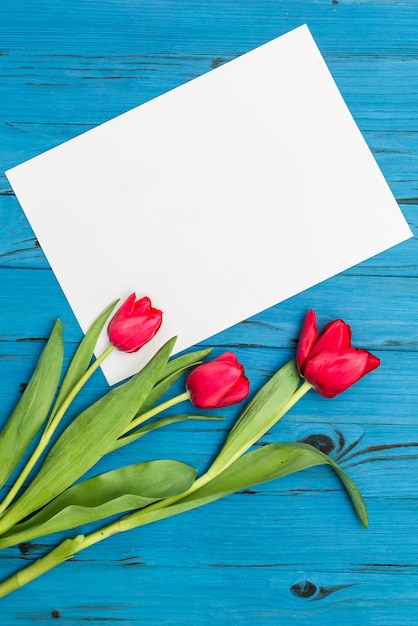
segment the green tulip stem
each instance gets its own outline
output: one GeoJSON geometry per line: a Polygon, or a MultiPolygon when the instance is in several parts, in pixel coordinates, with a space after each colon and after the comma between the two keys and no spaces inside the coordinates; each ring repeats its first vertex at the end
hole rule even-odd
{"type": "Polygon", "coordinates": [[[150,419],[156,415],[180,403],[190,399],[189,392],[187,391],[173,398],[166,401],[133,419],[131,422],[121,435],[124,435],[133,430],[146,421],[150,419]]]}
{"type": "MultiPolygon", "coordinates": [[[[251,447],[255,441],[246,441],[239,452],[226,461],[221,465],[216,466],[216,459],[208,471],[197,479],[190,488],[178,495],[163,499],[145,508],[133,512],[87,535],[79,535],[72,539],[67,539],[45,556],[12,576],[0,584],[0,598],[23,586],[67,560],[73,557],[76,553],[118,533],[127,531],[177,514],[178,510],[174,506],[170,511],[170,507],[212,480],[227,468],[251,447]]],[[[313,387],[305,380],[275,417],[274,424],[297,403],[300,398],[313,387]]],[[[179,402],[184,400],[188,394],[183,394],[175,399],[179,402]]]]}
{"type": "Polygon", "coordinates": [[[50,441],[59,424],[70,405],[76,396],[83,387],[109,354],[115,349],[110,344],[103,352],[91,365],[81,377],[71,390],[56,413],[46,427],[34,451],[23,469],[13,485],[0,505],[0,518],[4,515],[7,508],[14,499],[50,441]]]}

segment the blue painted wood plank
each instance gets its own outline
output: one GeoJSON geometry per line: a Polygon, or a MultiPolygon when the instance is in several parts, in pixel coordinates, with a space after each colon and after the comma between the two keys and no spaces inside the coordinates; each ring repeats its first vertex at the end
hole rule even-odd
{"type": "MultiPolygon", "coordinates": [[[[413,522],[414,512],[398,502],[380,508],[382,524],[373,542],[372,531],[352,531],[347,509],[330,513],[326,498],[313,498],[304,494],[297,499],[302,501],[292,518],[291,527],[286,526],[287,514],[293,510],[295,497],[266,500],[258,504],[255,515],[249,502],[239,507],[240,495],[218,508],[213,505],[182,519],[146,529],[138,533],[112,538],[112,546],[97,546],[77,560],[63,565],[60,572],[46,575],[44,582],[36,581],[27,591],[26,601],[21,603],[11,597],[2,602],[3,616],[17,617],[27,624],[57,609],[68,622],[89,619],[155,624],[206,623],[273,623],[273,619],[297,623],[299,610],[310,623],[319,624],[337,618],[339,623],[347,624],[357,615],[366,624],[397,615],[397,609],[401,604],[404,617],[411,620],[417,603],[415,559],[405,550],[398,553],[398,546],[392,544],[383,512],[391,516],[402,513],[406,524],[413,522]],[[339,523],[341,538],[338,544],[330,540],[329,525],[333,523],[339,523]],[[234,506],[234,513],[225,524],[224,510],[234,506]],[[106,585],[106,593],[94,588],[93,580],[106,585]],[[303,517],[310,514],[314,520],[307,530],[303,517]],[[325,522],[315,512],[319,507],[326,518],[325,522]],[[54,594],[44,594],[45,584],[54,594]],[[380,601],[382,592],[386,602],[380,601]]],[[[17,561],[21,562],[20,552],[16,552],[17,561]]],[[[32,558],[42,552],[34,550],[32,558]]]]}

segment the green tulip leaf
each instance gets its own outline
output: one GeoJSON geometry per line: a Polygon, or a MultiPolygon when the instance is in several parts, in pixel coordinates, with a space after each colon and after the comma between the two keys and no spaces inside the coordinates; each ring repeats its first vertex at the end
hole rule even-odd
{"type": "Polygon", "coordinates": [[[131,434],[125,435],[117,440],[113,446],[112,451],[134,442],[148,433],[154,430],[179,422],[189,420],[197,420],[201,421],[205,420],[214,421],[222,421],[224,418],[214,416],[183,414],[159,419],[144,425],[131,434]]]}
{"type": "Polygon", "coordinates": [[[175,460],[156,460],[128,466],[105,473],[79,483],[65,491],[28,520],[13,527],[0,538],[0,549],[36,538],[70,529],[111,516],[144,507],[160,499],[177,495],[188,489],[195,480],[196,470],[189,465],[175,460]]]}
{"type": "Polygon", "coordinates": [[[283,442],[262,447],[243,456],[230,466],[224,472],[184,500],[184,502],[191,501],[195,498],[211,501],[243,489],[275,479],[318,465],[327,464],[331,466],[343,484],[363,525],[367,528],[368,524],[367,509],[360,491],[352,480],[334,460],[314,447],[307,444],[296,442],[283,442]]]}
{"type": "Polygon", "coordinates": [[[57,388],[62,369],[63,357],[62,325],[60,320],[57,320],[47,343],[43,350],[33,374],[23,394],[6,424],[0,434],[0,488],[7,481],[33,439],[48,416],[57,388]]]}
{"type": "Polygon", "coordinates": [[[23,518],[45,505],[75,482],[111,449],[115,442],[131,421],[152,389],[166,364],[175,341],[174,337],[163,346],[145,367],[125,384],[113,389],[74,419],[52,447],[38,473],[21,497],[11,506],[0,520],[0,533],[2,534],[23,518]]]}
{"type": "Polygon", "coordinates": [[[84,375],[90,364],[98,338],[106,322],[119,300],[116,300],[109,305],[93,323],[83,338],[71,361],[66,374],[61,385],[59,393],[55,402],[53,410],[49,419],[49,424],[63,402],[79,380],[84,375]]]}
{"type": "Polygon", "coordinates": [[[167,364],[159,380],[145,402],[142,408],[142,411],[146,411],[156,403],[171,387],[187,370],[201,363],[203,359],[207,357],[212,352],[212,348],[208,348],[183,355],[170,360],[167,364]]]}
{"type": "Polygon", "coordinates": [[[220,452],[211,467],[210,472],[216,475],[237,459],[268,431],[289,408],[289,402],[300,384],[300,377],[294,360],[292,360],[275,373],[253,398],[244,410],[230,432],[220,452]]]}
{"type": "Polygon", "coordinates": [[[329,457],[308,444],[287,442],[268,445],[250,452],[242,456],[220,474],[205,485],[169,506],[147,512],[146,510],[128,515],[121,523],[121,530],[127,530],[173,516],[207,504],[241,490],[248,488],[318,465],[328,464],[334,469],[344,485],[362,524],[368,528],[368,518],[366,506],[359,490],[350,477],[329,457]]]}

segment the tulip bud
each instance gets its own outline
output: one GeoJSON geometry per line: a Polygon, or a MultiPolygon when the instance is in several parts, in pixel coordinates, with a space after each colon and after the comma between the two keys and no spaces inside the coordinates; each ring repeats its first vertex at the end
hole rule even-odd
{"type": "Polygon", "coordinates": [[[240,402],[246,398],[249,392],[249,382],[244,373],[244,369],[233,353],[227,352],[211,361],[197,366],[189,375],[186,380],[186,387],[191,401],[196,407],[204,409],[212,409],[224,407],[240,402]]]}
{"type": "Polygon", "coordinates": [[[380,364],[380,360],[369,352],[351,347],[351,327],[341,320],[335,320],[327,325],[319,335],[316,324],[316,313],[311,309],[305,318],[299,339],[296,354],[296,362],[300,373],[315,389],[321,395],[328,398],[332,398],[346,390],[366,374],[377,368],[380,364]]]}
{"type": "Polygon", "coordinates": [[[160,327],[162,322],[162,312],[152,307],[149,297],[144,297],[136,301],[136,296],[134,292],[127,299],[112,318],[108,326],[108,334],[110,342],[117,349],[129,353],[138,351],[144,345],[153,338],[160,327]]]}

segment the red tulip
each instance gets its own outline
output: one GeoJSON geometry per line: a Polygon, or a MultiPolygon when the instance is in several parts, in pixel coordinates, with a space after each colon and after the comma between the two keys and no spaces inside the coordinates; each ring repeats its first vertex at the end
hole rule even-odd
{"type": "Polygon", "coordinates": [[[108,333],[111,344],[118,349],[125,352],[135,352],[152,339],[160,327],[162,322],[162,312],[152,307],[149,297],[144,297],[136,301],[136,296],[134,292],[127,299],[112,318],[108,326],[108,333]]]}
{"type": "Polygon", "coordinates": [[[316,313],[311,309],[305,317],[298,343],[296,354],[296,361],[299,372],[315,389],[322,396],[331,398],[344,391],[365,375],[380,366],[380,360],[369,352],[351,347],[351,327],[341,320],[336,320],[326,325],[323,331],[319,335],[316,324],[316,313]]]}
{"type": "Polygon", "coordinates": [[[186,387],[189,393],[190,400],[196,407],[204,409],[213,409],[228,406],[240,402],[247,397],[249,390],[249,382],[244,373],[244,369],[232,352],[227,352],[211,361],[197,366],[189,375],[186,380],[186,387]]]}

